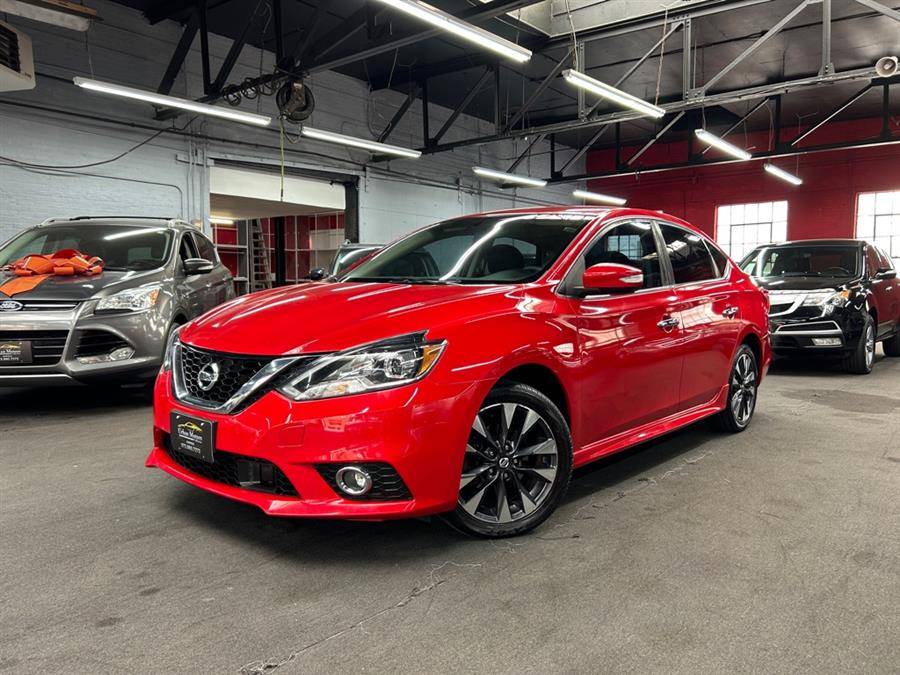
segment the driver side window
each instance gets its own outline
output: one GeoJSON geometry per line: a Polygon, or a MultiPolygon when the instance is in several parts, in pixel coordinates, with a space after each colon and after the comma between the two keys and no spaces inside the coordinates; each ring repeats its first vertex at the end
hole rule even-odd
{"type": "Polygon", "coordinates": [[[184,263],[187,259],[199,257],[192,238],[188,232],[182,235],[179,252],[179,256],[182,263],[184,263]]]}
{"type": "Polygon", "coordinates": [[[600,263],[616,263],[638,268],[643,274],[643,288],[654,288],[662,286],[662,277],[659,256],[651,224],[635,222],[615,226],[590,245],[584,256],[585,269],[600,263]]]}

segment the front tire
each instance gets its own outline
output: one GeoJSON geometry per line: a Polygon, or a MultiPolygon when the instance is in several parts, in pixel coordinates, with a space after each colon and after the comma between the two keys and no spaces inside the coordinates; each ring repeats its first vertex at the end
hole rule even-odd
{"type": "Polygon", "coordinates": [[[482,537],[499,538],[523,534],[540,525],[555,510],[565,493],[570,480],[572,467],[572,442],[567,422],[555,404],[535,388],[523,384],[499,385],[488,394],[473,422],[463,462],[457,508],[445,517],[452,526],[466,533],[482,537]]]}
{"type": "Polygon", "coordinates": [[[742,344],[735,355],[729,377],[729,387],[727,403],[723,410],[711,418],[711,423],[717,430],[726,432],[737,433],[744,431],[749,425],[755,411],[758,389],[758,370],[756,358],[752,349],[747,344],[742,344]]]}
{"type": "Polygon", "coordinates": [[[869,374],[872,370],[874,364],[875,348],[876,344],[875,339],[875,323],[867,312],[864,316],[863,327],[859,340],[852,353],[845,358],[842,364],[845,372],[862,375],[869,374]]]}

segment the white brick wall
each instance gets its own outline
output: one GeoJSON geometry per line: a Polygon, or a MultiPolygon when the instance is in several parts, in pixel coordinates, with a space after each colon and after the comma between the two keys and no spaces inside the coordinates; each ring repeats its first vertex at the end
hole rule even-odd
{"type": "MultiPolygon", "coordinates": [[[[104,20],[88,32],[90,61],[83,34],[9,17],[10,21],[30,34],[34,42],[36,68],[40,75],[36,91],[5,94],[0,99],[0,157],[42,165],[77,165],[108,160],[150,136],[159,127],[150,105],[87,93],[69,83],[78,74],[102,79],[155,90],[182,28],[172,21],[150,27],[139,13],[102,0],[94,1],[104,20]]],[[[225,157],[265,163],[277,172],[278,132],[204,118],[194,122],[182,135],[166,133],[114,163],[70,171],[34,170],[0,160],[0,241],[45,217],[78,214],[142,214],[205,218],[208,214],[208,160],[225,157]]],[[[571,203],[570,185],[536,190],[499,191],[494,185],[477,183],[469,170],[474,163],[504,169],[525,145],[524,140],[460,149],[415,160],[393,160],[361,167],[370,158],[366,152],[306,140],[286,146],[286,161],[292,165],[360,174],[360,237],[382,243],[415,227],[449,216],[540,201],[571,203]]],[[[370,92],[363,82],[328,72],[310,78],[318,105],[310,125],[358,136],[375,137],[405,97],[394,91],[370,92]]],[[[173,95],[196,97],[201,94],[199,46],[195,45],[173,90],[173,95]]],[[[415,103],[389,142],[414,147],[421,144],[421,108],[415,103]]],[[[490,133],[492,124],[462,115],[443,141],[490,133]]],[[[259,75],[260,51],[247,46],[229,81],[259,75]]],[[[212,69],[215,73],[231,42],[211,35],[212,69]]],[[[522,164],[519,171],[547,175],[549,159],[543,154],[522,164]]],[[[275,114],[271,97],[243,103],[242,109],[275,114]]],[[[438,129],[451,111],[434,105],[430,106],[431,129],[438,129]]],[[[263,70],[271,70],[272,54],[263,52],[263,70]]],[[[188,118],[182,115],[175,123],[182,127],[188,118]]],[[[548,145],[540,144],[535,152],[546,152],[548,145]]]]}

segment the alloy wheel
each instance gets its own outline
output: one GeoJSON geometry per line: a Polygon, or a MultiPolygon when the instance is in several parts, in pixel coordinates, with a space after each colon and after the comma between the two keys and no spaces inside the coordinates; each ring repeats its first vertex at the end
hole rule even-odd
{"type": "Polygon", "coordinates": [[[871,368],[873,364],[875,355],[875,336],[873,327],[871,325],[867,327],[865,337],[865,362],[867,368],[871,368]]]}
{"type": "Polygon", "coordinates": [[[752,359],[748,353],[742,353],[738,358],[733,369],[731,380],[731,398],[730,403],[732,415],[737,423],[742,427],[747,425],[754,410],[756,394],[756,370],[752,359]]]}
{"type": "Polygon", "coordinates": [[[513,523],[533,513],[546,502],[556,479],[559,463],[557,443],[545,418],[529,406],[519,403],[495,403],[483,407],[474,420],[466,450],[460,482],[459,504],[469,515],[482,522],[493,524],[513,523]]]}

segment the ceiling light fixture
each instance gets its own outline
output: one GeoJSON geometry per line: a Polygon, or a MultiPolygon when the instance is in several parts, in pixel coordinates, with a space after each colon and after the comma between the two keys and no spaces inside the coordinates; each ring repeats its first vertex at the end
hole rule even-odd
{"type": "Polygon", "coordinates": [[[621,206],[625,204],[627,200],[623,198],[588,191],[577,189],[571,194],[576,197],[584,200],[610,204],[612,205],[621,206]]]}
{"type": "Polygon", "coordinates": [[[209,219],[210,224],[227,226],[231,226],[235,224],[234,219],[222,216],[211,215],[209,219]]]}
{"type": "Polygon", "coordinates": [[[164,107],[182,109],[196,113],[259,126],[267,126],[272,122],[270,117],[220,107],[124,86],[76,76],[73,80],[74,84],[88,90],[142,101],[164,107]]]}
{"type": "Polygon", "coordinates": [[[567,69],[562,72],[562,76],[566,81],[575,86],[590,92],[605,99],[636,111],[654,118],[664,117],[666,111],[661,107],[647,102],[639,98],[573,69],[567,69]]]}
{"type": "Polygon", "coordinates": [[[532,55],[531,51],[499,36],[457,18],[432,6],[418,0],[378,0],[382,3],[466,40],[495,52],[520,63],[528,62],[532,55]]]}
{"type": "Polygon", "coordinates": [[[317,129],[302,125],[301,132],[303,136],[317,140],[366,149],[376,153],[387,154],[416,159],[420,157],[422,153],[417,150],[381,143],[369,140],[317,129]]]}
{"type": "Polygon", "coordinates": [[[765,171],[779,178],[796,186],[800,186],[803,182],[801,178],[787,172],[772,164],[767,163],[763,166],[765,171]]]}
{"type": "Polygon", "coordinates": [[[740,160],[749,160],[752,156],[749,152],[730,143],[710,133],[704,129],[695,129],[694,133],[698,139],[710,146],[715,148],[740,160]]]}
{"type": "Polygon", "coordinates": [[[534,187],[545,187],[548,181],[541,179],[537,179],[520,175],[507,173],[480,167],[473,167],[473,171],[476,175],[496,180],[504,184],[516,184],[534,187]]]}
{"type": "Polygon", "coordinates": [[[92,18],[96,17],[96,10],[71,3],[56,3],[19,0],[0,0],[0,13],[7,13],[40,22],[46,23],[81,32],[87,31],[90,27],[92,18]],[[71,6],[71,10],[62,9],[71,6]]]}

